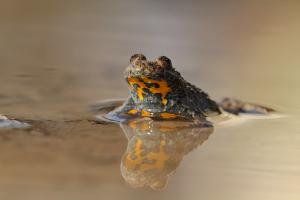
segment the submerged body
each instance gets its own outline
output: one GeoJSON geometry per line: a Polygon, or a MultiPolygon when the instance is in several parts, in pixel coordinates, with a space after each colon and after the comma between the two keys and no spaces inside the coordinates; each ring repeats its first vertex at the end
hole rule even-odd
{"type": "Polygon", "coordinates": [[[200,120],[205,118],[222,114],[223,110],[236,114],[243,112],[267,113],[274,110],[265,107],[247,103],[237,100],[229,98],[226,98],[219,104],[212,100],[205,92],[183,79],[180,73],[174,69],[170,59],[164,56],[160,57],[154,61],[148,61],[144,55],[140,54],[134,54],[130,60],[130,64],[125,71],[125,78],[130,87],[130,95],[123,105],[107,114],[105,117],[111,120],[118,121],[124,121],[131,118],[142,117],[148,117],[156,119],[172,119],[195,120],[200,120]]]}

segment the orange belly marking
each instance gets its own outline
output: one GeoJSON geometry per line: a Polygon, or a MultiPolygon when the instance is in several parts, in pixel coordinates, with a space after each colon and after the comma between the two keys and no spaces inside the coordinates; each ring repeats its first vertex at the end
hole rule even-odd
{"type": "Polygon", "coordinates": [[[144,117],[150,117],[153,115],[149,112],[144,110],[141,111],[141,116],[144,117]]]}
{"type": "Polygon", "coordinates": [[[177,118],[177,115],[172,113],[161,113],[160,116],[164,119],[172,119],[177,118]]]}
{"type": "Polygon", "coordinates": [[[138,113],[139,111],[135,109],[132,109],[128,111],[128,114],[134,115],[138,113]]]}
{"type": "Polygon", "coordinates": [[[153,94],[161,94],[162,98],[162,104],[165,105],[167,104],[167,100],[166,97],[169,92],[171,92],[171,88],[168,86],[167,81],[163,80],[155,80],[144,77],[140,78],[142,79],[132,78],[128,78],[128,81],[132,88],[134,84],[137,84],[139,86],[135,89],[137,90],[138,98],[143,101],[144,97],[143,95],[144,93],[143,89],[146,88],[153,94]],[[160,87],[150,87],[150,88],[144,83],[156,84],[160,87]]]}

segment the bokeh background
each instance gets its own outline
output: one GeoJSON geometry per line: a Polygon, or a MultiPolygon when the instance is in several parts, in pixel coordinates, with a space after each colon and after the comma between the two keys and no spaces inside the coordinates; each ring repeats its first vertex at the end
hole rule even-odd
{"type": "MultiPolygon", "coordinates": [[[[300,70],[300,0],[206,0],[192,1],[166,0],[162,1],[154,0],[88,0],[0,0],[0,111],[7,115],[25,119],[57,120],[64,119],[84,119],[92,116],[87,111],[89,105],[100,100],[114,98],[125,98],[129,93],[123,77],[123,70],[128,65],[130,56],[138,52],[145,54],[150,60],[163,55],[172,59],[174,65],[185,78],[209,93],[212,98],[217,99],[227,96],[264,104],[272,107],[288,115],[298,115],[300,110],[299,76],[300,70]]],[[[274,122],[260,123],[228,130],[222,130],[222,134],[216,134],[208,145],[202,149],[202,154],[193,154],[179,171],[178,176],[168,190],[158,193],[148,190],[133,190],[124,184],[118,170],[119,160],[126,145],[126,140],[117,128],[107,129],[97,128],[99,135],[95,136],[93,128],[86,125],[73,127],[72,131],[81,132],[72,136],[63,137],[63,142],[55,136],[49,138],[37,139],[33,135],[26,139],[24,134],[3,137],[1,143],[0,168],[2,172],[0,183],[2,190],[3,199],[74,199],[91,198],[96,199],[121,197],[127,199],[153,198],[206,199],[300,199],[299,144],[299,117],[274,122]],[[12,140],[11,144],[2,141],[7,138],[12,140]],[[100,133],[106,133],[104,140],[100,133]],[[89,132],[87,139],[82,140],[89,132]],[[238,134],[247,133],[243,137],[238,134]],[[100,161],[95,158],[101,156],[100,161]],[[218,192],[224,185],[224,189],[218,192]]]]}
{"type": "Polygon", "coordinates": [[[80,111],[88,102],[115,97],[127,97],[127,86],[123,79],[123,71],[133,53],[140,52],[152,60],[161,55],[165,55],[171,58],[175,66],[186,78],[205,90],[213,97],[233,96],[249,100],[263,102],[291,110],[299,108],[298,97],[293,96],[299,92],[300,13],[300,3],[296,1],[267,0],[251,1],[238,0],[218,1],[112,1],[73,1],[1,0],[0,17],[1,26],[0,33],[1,99],[0,104],[2,112],[9,112],[20,115],[29,112],[41,117],[41,111],[46,110],[43,115],[66,113],[80,111]],[[19,107],[13,111],[10,105],[19,107]]]}

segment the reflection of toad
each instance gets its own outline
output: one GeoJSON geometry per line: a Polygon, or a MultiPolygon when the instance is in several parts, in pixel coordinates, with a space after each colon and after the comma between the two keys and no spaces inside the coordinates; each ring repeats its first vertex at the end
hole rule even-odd
{"type": "Polygon", "coordinates": [[[205,141],[213,131],[213,126],[204,123],[200,124],[194,124],[196,123],[178,121],[178,122],[157,121],[147,118],[136,120],[137,121],[131,121],[127,124],[120,124],[128,139],[128,144],[127,149],[122,158],[121,163],[121,173],[125,180],[133,187],[150,187],[154,189],[161,189],[166,186],[169,177],[176,169],[179,165],[183,157],[205,141]]]}

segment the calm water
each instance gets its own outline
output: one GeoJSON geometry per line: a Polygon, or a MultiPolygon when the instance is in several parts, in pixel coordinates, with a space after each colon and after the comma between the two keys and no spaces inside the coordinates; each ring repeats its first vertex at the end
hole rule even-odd
{"type": "Polygon", "coordinates": [[[300,47],[300,3],[296,1],[200,1],[114,1],[76,1],[0,0],[0,112],[9,116],[32,121],[36,128],[27,131],[17,130],[0,130],[0,199],[50,199],[182,199],[224,199],[229,200],[278,199],[300,200],[300,103],[299,99],[300,47]],[[185,78],[207,91],[213,99],[229,96],[267,105],[279,110],[283,118],[255,119],[250,120],[236,119],[228,124],[216,125],[212,131],[195,128],[185,129],[173,137],[163,133],[149,138],[134,136],[134,129],[112,125],[94,124],[92,113],[88,112],[88,106],[100,100],[126,97],[128,93],[122,72],[129,61],[129,57],[136,52],[141,52],[152,59],[162,55],[170,56],[175,66],[185,78]],[[166,185],[164,190],[154,190],[150,188],[132,188],[126,177],[126,155],[130,154],[133,140],[151,144],[147,149],[150,153],[165,145],[167,157],[173,162],[162,173],[150,174],[152,178],[159,174],[161,182],[150,181],[155,188],[166,185]],[[194,137],[201,132],[201,137],[194,137]]]}

